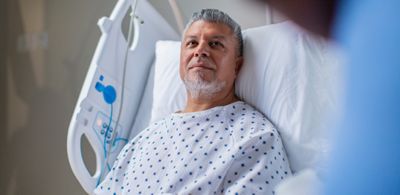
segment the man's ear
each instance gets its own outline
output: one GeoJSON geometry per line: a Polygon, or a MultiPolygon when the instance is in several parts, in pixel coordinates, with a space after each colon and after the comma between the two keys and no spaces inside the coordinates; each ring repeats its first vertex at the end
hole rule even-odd
{"type": "Polygon", "coordinates": [[[239,71],[240,71],[243,64],[244,60],[242,56],[236,58],[235,74],[237,77],[239,73],[239,71]]]}

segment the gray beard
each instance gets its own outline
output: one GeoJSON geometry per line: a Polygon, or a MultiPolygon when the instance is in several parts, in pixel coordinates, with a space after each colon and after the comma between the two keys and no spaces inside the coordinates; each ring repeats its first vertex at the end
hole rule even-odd
{"type": "Polygon", "coordinates": [[[202,78],[201,73],[197,72],[194,77],[194,78],[190,79],[188,75],[190,74],[186,74],[184,79],[183,80],[184,85],[185,83],[186,89],[190,94],[193,99],[197,99],[201,97],[204,98],[209,99],[213,98],[215,94],[223,90],[223,89],[226,85],[226,81],[220,82],[215,79],[212,82],[206,81],[202,78]]]}

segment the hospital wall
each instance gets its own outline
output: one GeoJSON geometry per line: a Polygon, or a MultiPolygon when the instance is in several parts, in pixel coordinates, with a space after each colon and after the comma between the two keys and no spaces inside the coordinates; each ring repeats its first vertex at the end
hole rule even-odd
{"type": "MultiPolygon", "coordinates": [[[[5,130],[7,127],[6,123],[7,119],[6,104],[7,106],[6,94],[7,86],[6,62],[5,64],[6,58],[6,36],[3,29],[2,24],[6,24],[6,9],[4,1],[0,1],[0,88],[3,92],[0,95],[0,156],[6,153],[5,152],[6,141],[5,130]]],[[[5,184],[6,178],[4,174],[0,174],[0,194],[4,194],[4,189],[6,188],[5,184]]],[[[0,167],[5,167],[5,164],[2,158],[0,158],[0,167]]]]}
{"type": "MultiPolygon", "coordinates": [[[[177,5],[181,8],[182,14],[185,18],[184,22],[187,22],[193,12],[197,11],[201,8],[216,8],[221,10],[227,13],[241,25],[243,29],[254,27],[266,24],[276,23],[281,21],[286,20],[286,18],[274,10],[262,3],[256,1],[248,0],[205,0],[201,1],[189,0],[177,0],[177,5]]],[[[178,32],[178,27],[175,20],[174,16],[169,5],[168,1],[153,0],[149,0],[153,5],[167,20],[178,32]]]]}
{"type": "MultiPolygon", "coordinates": [[[[54,0],[50,1],[40,0],[2,0],[0,4],[0,77],[1,88],[4,91],[0,97],[0,154],[0,165],[2,169],[0,176],[0,194],[14,195],[19,194],[41,195],[46,194],[68,195],[73,194],[85,194],[71,171],[67,158],[66,147],[67,130],[72,113],[97,43],[101,34],[96,24],[99,18],[110,14],[116,2],[108,0],[54,0]]],[[[283,18],[271,13],[269,8],[252,1],[244,0],[208,0],[204,1],[190,0],[179,0],[178,3],[186,20],[192,12],[204,7],[219,8],[230,14],[245,28],[253,27],[276,22],[283,18]]],[[[175,20],[167,1],[163,0],[149,0],[176,30],[178,30],[175,20]]],[[[85,157],[90,167],[94,166],[93,156],[86,142],[83,147],[86,153],[85,157]]]]}

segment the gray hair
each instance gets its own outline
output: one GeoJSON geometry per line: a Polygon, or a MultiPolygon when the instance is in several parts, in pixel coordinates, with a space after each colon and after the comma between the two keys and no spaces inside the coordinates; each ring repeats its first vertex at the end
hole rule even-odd
{"type": "Polygon", "coordinates": [[[187,24],[184,30],[184,34],[190,26],[195,22],[201,20],[214,23],[219,23],[224,24],[230,28],[234,34],[235,38],[237,39],[239,56],[243,56],[243,38],[241,29],[240,25],[236,22],[227,14],[217,9],[202,9],[201,11],[193,13],[193,14],[190,20],[187,24]]]}

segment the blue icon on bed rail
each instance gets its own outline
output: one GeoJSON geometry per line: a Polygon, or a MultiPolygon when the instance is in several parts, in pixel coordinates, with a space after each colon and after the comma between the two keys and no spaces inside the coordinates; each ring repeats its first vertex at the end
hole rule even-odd
{"type": "MultiPolygon", "coordinates": [[[[99,82],[97,82],[95,86],[96,90],[100,92],[101,93],[103,93],[103,97],[106,103],[111,104],[115,102],[116,98],[116,91],[114,87],[110,85],[106,86],[99,82]]],[[[104,77],[102,74],[99,79],[101,81],[105,80],[104,79],[104,77]]]]}

